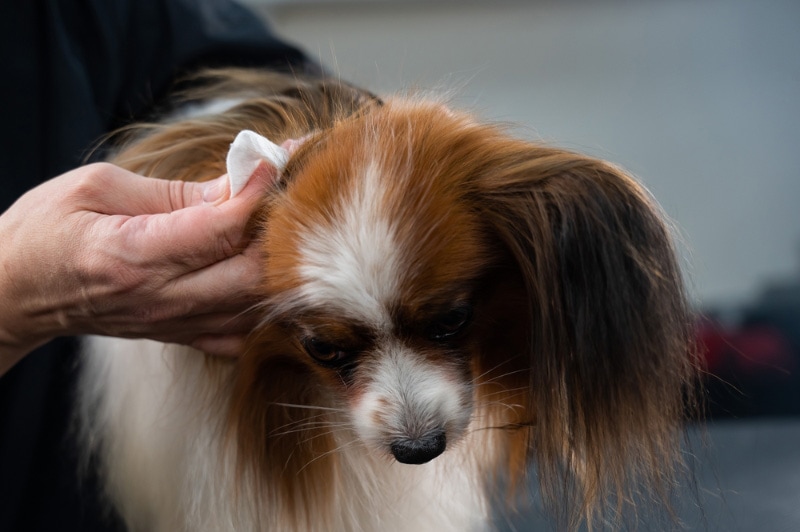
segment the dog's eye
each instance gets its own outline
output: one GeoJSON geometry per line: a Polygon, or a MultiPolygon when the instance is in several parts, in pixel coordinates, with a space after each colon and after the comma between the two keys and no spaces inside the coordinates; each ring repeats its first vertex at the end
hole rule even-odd
{"type": "Polygon", "coordinates": [[[467,306],[461,306],[453,309],[443,315],[430,325],[427,332],[429,338],[438,341],[447,340],[459,334],[469,323],[472,316],[472,309],[467,306]]]}
{"type": "Polygon", "coordinates": [[[351,353],[333,344],[325,342],[316,338],[311,337],[302,339],[302,344],[307,353],[315,360],[319,363],[325,366],[335,366],[343,362],[351,353]]]}

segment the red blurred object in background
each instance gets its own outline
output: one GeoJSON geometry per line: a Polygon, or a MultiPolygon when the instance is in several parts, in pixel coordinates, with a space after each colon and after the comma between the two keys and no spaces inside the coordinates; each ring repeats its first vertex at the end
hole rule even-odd
{"type": "Polygon", "coordinates": [[[707,374],[704,382],[708,414],[712,417],[731,417],[789,415],[800,415],[800,359],[790,339],[777,327],[762,322],[744,323],[733,326],[727,326],[711,318],[704,318],[698,325],[697,335],[707,374]]]}

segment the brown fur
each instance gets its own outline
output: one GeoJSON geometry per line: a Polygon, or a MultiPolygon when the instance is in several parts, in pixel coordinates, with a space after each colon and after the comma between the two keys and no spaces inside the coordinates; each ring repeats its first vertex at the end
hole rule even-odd
{"type": "MultiPolygon", "coordinates": [[[[475,380],[482,430],[492,431],[505,450],[503,468],[515,488],[522,484],[530,463],[537,464],[544,501],[572,529],[582,516],[590,520],[610,501],[629,501],[641,482],[664,500],[675,481],[686,395],[691,393],[695,370],[690,344],[690,317],[668,229],[658,208],[642,187],[618,168],[580,154],[514,139],[497,127],[484,125],[439,105],[398,100],[383,105],[367,93],[330,81],[305,81],[250,71],[212,72],[188,99],[245,95],[250,99],[224,114],[177,123],[147,126],[132,133],[133,142],[113,159],[116,163],[149,176],[203,180],[223,174],[227,147],[241,129],[252,129],[276,142],[313,134],[286,167],[281,190],[268,193],[258,218],[265,257],[264,299],[267,307],[302,281],[293,274],[298,258],[296,234],[310,223],[325,223],[351,180],[374,155],[396,178],[386,206],[421,265],[403,280],[405,298],[395,312],[410,331],[437,307],[467,295],[477,298],[476,322],[462,348],[471,355],[467,367],[475,380]]],[[[231,421],[246,476],[251,467],[278,482],[292,503],[299,527],[304,516],[324,509],[305,506],[304,493],[333,496],[314,480],[334,474],[338,466],[328,428],[315,428],[326,411],[292,409],[275,404],[338,405],[330,391],[343,387],[335,374],[311,364],[297,340],[296,324],[274,309],[270,321],[254,334],[249,349],[237,364],[231,421]]],[[[338,336],[360,338],[357,327],[332,324],[338,336]]],[[[330,322],[329,316],[306,318],[330,322]]]]}

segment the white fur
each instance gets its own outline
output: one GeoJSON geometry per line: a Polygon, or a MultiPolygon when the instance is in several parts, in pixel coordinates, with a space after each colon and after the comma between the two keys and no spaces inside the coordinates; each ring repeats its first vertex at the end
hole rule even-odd
{"type": "Polygon", "coordinates": [[[342,198],[331,224],[311,226],[300,238],[301,264],[298,271],[305,281],[301,289],[301,299],[304,303],[324,308],[339,310],[349,317],[361,320],[377,329],[386,329],[390,323],[388,307],[396,298],[402,273],[405,269],[402,251],[396,243],[396,231],[385,210],[385,189],[381,184],[383,176],[379,163],[372,161],[346,197],[342,198]]]}
{"type": "MultiPolygon", "coordinates": [[[[83,438],[97,450],[106,475],[108,493],[133,531],[289,531],[284,506],[288,496],[274,489],[259,500],[250,484],[235,486],[232,471],[235,458],[223,444],[221,424],[227,396],[227,379],[210,378],[202,356],[190,349],[151,342],[94,337],[87,339],[82,380],[81,414],[83,438]]],[[[337,432],[341,467],[332,478],[319,479],[323,483],[334,483],[333,518],[323,520],[311,514],[307,531],[456,532],[485,530],[488,526],[489,506],[483,495],[484,468],[493,449],[488,431],[472,431],[465,440],[428,464],[417,466],[402,465],[359,444],[358,439],[337,432]]],[[[383,366],[374,393],[382,386],[409,386],[419,400],[430,399],[442,416],[451,416],[456,405],[450,403],[447,379],[421,369],[414,360],[400,358],[383,366]],[[443,385],[441,392],[432,388],[443,385]]]]}

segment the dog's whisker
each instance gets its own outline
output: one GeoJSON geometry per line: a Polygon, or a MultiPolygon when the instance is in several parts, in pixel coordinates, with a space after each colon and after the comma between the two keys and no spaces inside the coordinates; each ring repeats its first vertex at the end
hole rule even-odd
{"type": "Polygon", "coordinates": [[[321,437],[325,437],[341,433],[345,433],[352,434],[352,431],[350,427],[340,427],[338,428],[333,428],[327,431],[321,431],[301,441],[300,443],[306,443],[314,440],[321,437]]]}
{"type": "Polygon", "coordinates": [[[507,359],[500,362],[491,368],[488,369],[482,373],[478,375],[473,378],[473,381],[477,381],[482,378],[494,371],[503,365],[508,363],[511,361],[507,359]]]}
{"type": "Polygon", "coordinates": [[[320,428],[331,428],[339,431],[353,428],[349,424],[343,424],[338,426],[328,423],[320,422],[319,424],[305,425],[287,430],[271,432],[269,434],[270,437],[274,437],[276,438],[284,436],[306,432],[313,432],[318,433],[320,428]]]}
{"type": "Polygon", "coordinates": [[[524,406],[519,404],[513,404],[502,402],[488,402],[480,405],[480,408],[475,411],[472,416],[474,420],[489,419],[498,414],[492,410],[499,408],[502,410],[507,410],[513,413],[526,410],[524,406]]]}
{"type": "Polygon", "coordinates": [[[270,437],[275,438],[279,438],[296,434],[311,433],[308,437],[298,442],[300,443],[304,443],[319,437],[346,431],[351,427],[333,427],[325,426],[323,427],[315,427],[284,431],[277,433],[270,433],[270,437]],[[331,429],[323,431],[322,428],[331,429]]]}
{"type": "Polygon", "coordinates": [[[311,465],[319,460],[329,456],[333,454],[336,454],[355,445],[357,445],[357,441],[349,441],[338,446],[315,457],[309,461],[302,467],[297,471],[300,473],[311,465]]]}
{"type": "Polygon", "coordinates": [[[346,411],[340,408],[327,407],[316,405],[309,405],[290,403],[276,402],[272,402],[271,405],[280,406],[290,408],[304,409],[313,410],[320,410],[330,412],[344,413],[346,411]]]}
{"type": "Polygon", "coordinates": [[[483,377],[490,373],[486,372],[480,376],[473,378],[473,382],[476,386],[480,386],[490,384],[494,384],[498,381],[516,374],[522,373],[526,373],[530,370],[524,369],[520,369],[511,371],[498,375],[493,376],[490,379],[482,380],[483,377]]]}
{"type": "Polygon", "coordinates": [[[484,426],[472,428],[468,431],[468,434],[475,434],[490,431],[513,431],[534,428],[536,423],[532,421],[530,422],[509,423],[494,425],[484,426]]]}
{"type": "Polygon", "coordinates": [[[485,398],[492,397],[505,394],[512,395],[516,394],[519,392],[527,391],[530,389],[527,387],[516,387],[514,388],[502,388],[498,390],[490,392],[481,392],[481,398],[485,398]]]}
{"type": "Polygon", "coordinates": [[[303,424],[308,423],[330,423],[334,421],[325,419],[329,414],[325,413],[317,415],[308,417],[303,419],[295,420],[290,421],[282,425],[276,426],[274,430],[279,430],[287,428],[296,427],[303,424]],[[321,419],[324,421],[319,421],[321,419]]]}

